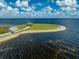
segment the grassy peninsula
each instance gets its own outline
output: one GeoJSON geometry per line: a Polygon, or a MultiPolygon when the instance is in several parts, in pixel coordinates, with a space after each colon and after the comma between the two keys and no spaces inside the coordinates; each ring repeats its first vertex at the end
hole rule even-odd
{"type": "Polygon", "coordinates": [[[16,26],[18,29],[22,29],[28,26],[30,26],[30,28],[26,30],[54,30],[60,28],[60,26],[55,24],[25,24],[16,26]]]}
{"type": "Polygon", "coordinates": [[[23,25],[18,25],[10,27],[7,29],[6,27],[1,26],[0,29],[0,35],[1,33],[0,38],[0,43],[3,42],[4,42],[11,39],[16,37],[22,34],[28,33],[26,34],[31,33],[41,33],[52,32],[56,32],[66,30],[66,27],[60,25],[52,24],[21,24],[23,25]],[[8,33],[7,31],[8,30],[8,33]]]}

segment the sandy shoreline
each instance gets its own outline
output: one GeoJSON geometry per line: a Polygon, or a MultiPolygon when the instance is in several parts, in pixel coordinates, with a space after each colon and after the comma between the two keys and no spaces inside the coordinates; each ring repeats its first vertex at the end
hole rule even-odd
{"type": "MultiPolygon", "coordinates": [[[[7,33],[6,32],[6,36],[2,37],[0,37],[0,43],[2,43],[14,38],[15,38],[22,34],[31,33],[42,33],[51,32],[55,32],[62,31],[66,30],[66,27],[62,26],[60,26],[60,28],[53,30],[31,30],[23,31],[19,33],[13,33],[15,34],[7,33]],[[8,34],[8,35],[7,36],[7,34],[8,34]]],[[[4,33],[3,35],[5,35],[4,33]]],[[[0,36],[2,36],[1,34],[0,36]]]]}
{"type": "Polygon", "coordinates": [[[62,31],[66,30],[66,27],[62,26],[60,28],[53,30],[28,30],[20,33],[24,33],[22,34],[27,33],[42,33],[51,32],[55,32],[62,31]]]}

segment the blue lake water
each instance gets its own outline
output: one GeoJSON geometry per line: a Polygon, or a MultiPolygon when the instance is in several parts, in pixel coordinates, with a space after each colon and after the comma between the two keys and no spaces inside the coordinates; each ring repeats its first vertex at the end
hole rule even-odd
{"type": "MultiPolygon", "coordinates": [[[[64,43],[76,48],[79,49],[79,19],[0,19],[0,24],[11,24],[16,25],[21,24],[25,24],[30,22],[31,23],[44,23],[48,24],[46,23],[51,24],[56,24],[65,26],[67,29],[64,31],[56,32],[52,33],[54,32],[48,33],[42,33],[28,34],[21,35],[18,37],[10,41],[6,42],[5,43],[0,45],[0,49],[1,49],[5,50],[2,52],[1,50],[0,57],[3,59],[33,59],[31,58],[36,59],[35,57],[36,57],[39,59],[43,59],[45,58],[38,58],[41,57],[43,56],[39,55],[40,54],[43,54],[41,50],[39,49],[42,48],[44,45],[45,47],[44,43],[50,40],[60,40],[64,42],[64,43]],[[35,55],[33,54],[38,54],[38,55],[39,56],[35,55]],[[39,47],[37,50],[38,45],[39,47]],[[8,48],[7,50],[5,49],[8,48]]],[[[75,58],[73,59],[78,59],[78,55],[77,58],[75,58]]],[[[49,57],[49,59],[50,59],[53,57],[49,57]]]]}

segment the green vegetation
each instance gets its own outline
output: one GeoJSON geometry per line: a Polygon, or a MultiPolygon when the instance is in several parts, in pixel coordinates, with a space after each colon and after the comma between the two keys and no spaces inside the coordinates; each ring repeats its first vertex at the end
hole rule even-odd
{"type": "Polygon", "coordinates": [[[32,24],[31,28],[27,29],[30,30],[52,30],[60,28],[60,26],[55,24],[32,24]]]}
{"type": "Polygon", "coordinates": [[[28,24],[22,24],[24,25],[19,25],[17,26],[18,30],[25,28],[27,25],[28,24]]]}
{"type": "Polygon", "coordinates": [[[0,26],[0,34],[6,33],[8,29],[7,27],[0,26]]]}
{"type": "MultiPolygon", "coordinates": [[[[18,29],[19,30],[26,28],[28,26],[32,26],[27,30],[52,30],[60,28],[60,26],[55,24],[34,24],[30,23],[28,24],[24,24],[16,26],[18,29]]],[[[5,25],[0,25],[0,34],[6,33],[8,31],[9,27],[5,25]]]]}
{"type": "Polygon", "coordinates": [[[55,24],[25,24],[16,26],[19,30],[23,29],[28,26],[32,26],[27,30],[52,30],[60,28],[60,26],[55,24]]]}
{"type": "Polygon", "coordinates": [[[13,24],[0,24],[0,34],[4,34],[4,33],[8,32],[9,27],[13,26],[11,25],[13,24]]]}

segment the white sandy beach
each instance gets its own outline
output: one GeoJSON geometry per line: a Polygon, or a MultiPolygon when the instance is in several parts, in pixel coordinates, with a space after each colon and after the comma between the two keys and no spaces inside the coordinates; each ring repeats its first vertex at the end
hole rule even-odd
{"type": "MultiPolygon", "coordinates": [[[[31,33],[42,33],[51,32],[55,32],[62,31],[66,30],[66,27],[62,26],[60,28],[53,30],[30,30],[24,31],[17,33],[11,34],[13,33],[8,33],[0,35],[0,43],[6,42],[7,41],[17,37],[22,34],[31,33]],[[2,36],[4,37],[1,37],[2,36]]],[[[17,32],[18,32],[18,31],[17,30],[17,32]]]]}

